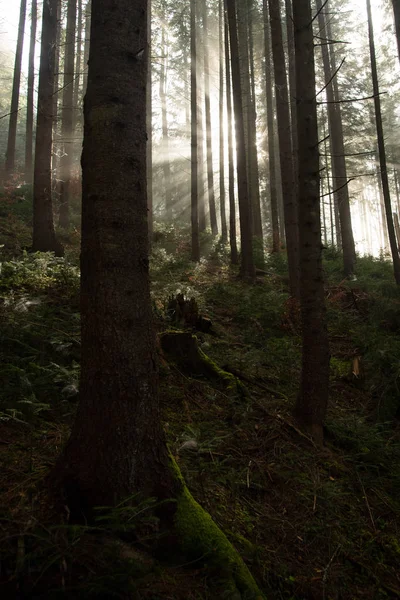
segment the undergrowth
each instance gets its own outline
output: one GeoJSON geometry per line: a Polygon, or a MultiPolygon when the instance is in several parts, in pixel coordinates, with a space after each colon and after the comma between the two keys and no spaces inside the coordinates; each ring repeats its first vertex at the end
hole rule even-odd
{"type": "MultiPolygon", "coordinates": [[[[300,432],[290,415],[298,389],[301,365],[301,335],[298,311],[289,301],[285,254],[265,258],[262,271],[253,287],[239,281],[237,268],[229,266],[229,248],[206,233],[201,243],[208,254],[197,266],[190,262],[189,230],[157,225],[151,260],[153,306],[158,332],[172,327],[166,307],[169,296],[179,291],[196,298],[201,312],[213,322],[210,333],[197,332],[199,346],[216,364],[240,379],[247,393],[228,391],[205,377],[191,377],[162,356],[160,373],[163,413],[169,444],[192,494],[211,515],[239,551],[268,598],[302,600],[327,598],[380,600],[399,596],[400,432],[397,419],[399,408],[400,325],[399,294],[389,265],[382,260],[359,256],[355,280],[343,280],[340,254],[329,248],[323,252],[331,352],[331,394],[325,434],[327,444],[322,451],[300,432]]],[[[77,266],[77,239],[72,228],[65,240],[72,250],[64,259],[24,251],[26,243],[4,245],[0,281],[0,457],[2,468],[0,479],[0,587],[8,597],[35,598],[118,598],[195,600],[228,596],[201,561],[191,565],[165,552],[152,557],[155,541],[163,546],[152,499],[139,499],[111,510],[102,509],[94,526],[69,525],[67,510],[60,524],[45,498],[42,483],[67,437],[79,396],[79,272],[77,266]]],[[[28,208],[20,206],[21,214],[0,212],[0,227],[19,237],[28,219],[28,208]]]]}

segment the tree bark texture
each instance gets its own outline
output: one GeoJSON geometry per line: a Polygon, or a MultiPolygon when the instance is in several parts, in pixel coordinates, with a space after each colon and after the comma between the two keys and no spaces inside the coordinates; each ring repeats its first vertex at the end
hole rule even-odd
{"type": "Polygon", "coordinates": [[[225,24],[224,28],[225,50],[226,93],[227,99],[227,125],[228,131],[227,135],[228,149],[228,175],[229,209],[229,228],[230,254],[231,264],[238,265],[239,259],[237,245],[236,218],[235,189],[234,164],[233,133],[233,120],[232,97],[231,74],[231,66],[229,42],[229,38],[228,21],[225,8],[226,1],[224,0],[224,6],[225,24]]]}
{"type": "Polygon", "coordinates": [[[85,11],[85,30],[84,51],[83,62],[84,60],[83,69],[83,81],[82,86],[83,90],[82,92],[84,97],[86,93],[87,83],[88,66],[90,43],[90,39],[91,17],[91,0],[87,0],[85,11]]]}
{"type": "Polygon", "coordinates": [[[395,280],[397,285],[400,285],[400,258],[397,246],[391,204],[386,157],[380,100],[375,48],[374,39],[374,35],[370,0],[367,0],[368,25],[371,68],[373,87],[376,125],[382,185],[386,215],[387,226],[390,246],[392,256],[395,280]]]}
{"type": "Polygon", "coordinates": [[[21,73],[21,67],[25,26],[27,0],[21,0],[17,42],[14,68],[10,115],[6,155],[5,170],[6,180],[15,172],[15,155],[16,147],[17,125],[18,120],[21,73]]]}
{"type": "Polygon", "coordinates": [[[208,40],[210,34],[208,24],[208,13],[207,1],[203,0],[202,9],[203,33],[205,42],[204,45],[204,89],[205,107],[206,129],[206,147],[207,169],[207,185],[209,206],[210,222],[212,233],[215,237],[218,233],[218,227],[216,213],[214,182],[213,155],[212,146],[211,119],[210,86],[210,70],[209,47],[208,40]]]}
{"type": "Polygon", "coordinates": [[[191,259],[196,262],[200,261],[199,228],[198,195],[198,127],[197,118],[198,120],[197,99],[198,94],[197,87],[197,38],[196,30],[197,4],[196,0],[192,0],[190,7],[190,34],[191,72],[191,259]]]}
{"type": "Polygon", "coordinates": [[[224,94],[224,25],[225,19],[224,4],[223,0],[219,0],[219,104],[219,165],[220,169],[219,178],[220,200],[221,232],[221,239],[224,244],[227,240],[226,202],[225,170],[225,143],[224,112],[225,101],[224,94]]]}
{"type": "Polygon", "coordinates": [[[69,224],[70,183],[72,172],[74,143],[73,142],[73,129],[75,108],[73,104],[74,78],[75,54],[76,12],[76,0],[68,0],[67,11],[67,24],[65,36],[64,75],[63,85],[62,108],[61,142],[62,152],[60,159],[59,176],[61,181],[60,190],[60,206],[59,223],[60,227],[67,228],[69,224]]]}
{"type": "Polygon", "coordinates": [[[248,193],[248,187],[245,148],[246,150],[245,136],[245,132],[243,120],[243,103],[241,85],[241,77],[239,59],[239,51],[237,29],[236,0],[227,0],[227,9],[230,41],[233,97],[234,113],[235,117],[236,133],[237,171],[239,208],[241,237],[241,264],[240,266],[241,276],[245,279],[253,280],[255,276],[255,270],[253,254],[252,237],[252,216],[251,205],[248,193]]]}
{"type": "Polygon", "coordinates": [[[167,79],[168,57],[169,50],[166,29],[167,26],[165,14],[165,6],[163,2],[160,18],[161,22],[161,54],[160,77],[160,85],[159,89],[161,105],[162,129],[162,156],[163,172],[165,191],[165,216],[168,221],[172,221],[173,216],[172,193],[172,188],[171,169],[169,151],[168,123],[167,106],[167,79]]]}
{"type": "Polygon", "coordinates": [[[33,180],[33,133],[34,111],[34,77],[36,36],[37,26],[37,0],[32,0],[31,7],[31,22],[30,41],[28,65],[27,98],[26,127],[25,158],[25,182],[31,184],[33,180]]]}
{"type": "Polygon", "coordinates": [[[400,61],[400,0],[392,0],[393,9],[394,13],[394,18],[396,33],[397,42],[399,59],[400,61]]]}
{"type": "Polygon", "coordinates": [[[280,155],[280,163],[282,178],[282,185],[286,241],[289,271],[290,291],[293,298],[299,298],[298,234],[298,212],[294,174],[293,156],[291,132],[289,99],[287,82],[280,9],[279,0],[269,0],[269,8],[271,31],[272,50],[274,67],[278,132],[280,155]]]}
{"type": "Polygon", "coordinates": [[[38,99],[35,152],[33,202],[33,251],[54,251],[58,254],[62,254],[62,250],[56,240],[53,217],[52,196],[52,171],[53,101],[55,62],[55,53],[57,33],[57,18],[58,0],[51,0],[43,3],[40,68],[39,66],[38,99]]]}
{"type": "Polygon", "coordinates": [[[82,352],[80,394],[81,399],[70,438],[53,476],[63,486],[72,513],[89,513],[91,507],[114,505],[135,493],[142,493],[144,497],[170,498],[174,495],[167,451],[160,419],[156,347],[152,321],[149,280],[146,178],[146,90],[148,57],[147,32],[147,0],[130,1],[98,0],[93,2],[89,72],[84,114],[84,142],[82,159],[83,181],[83,197],[81,271],[81,316],[82,352]]]}
{"type": "Polygon", "coordinates": [[[280,252],[280,239],[278,209],[278,198],[275,157],[275,147],[273,101],[273,77],[271,65],[271,50],[270,27],[268,5],[268,0],[263,0],[264,41],[265,69],[265,82],[266,100],[267,122],[267,167],[269,178],[270,208],[271,212],[272,246],[272,253],[280,252]]]}
{"type": "Polygon", "coordinates": [[[152,0],[148,0],[148,9],[149,13],[148,24],[148,68],[147,75],[146,118],[147,142],[147,164],[146,168],[147,178],[147,198],[148,220],[149,245],[151,245],[153,234],[153,177],[152,160],[153,152],[152,129],[152,44],[151,36],[152,32],[151,24],[152,22],[152,0]]]}
{"type": "MultiPolygon", "coordinates": [[[[328,105],[328,112],[329,130],[331,142],[333,171],[334,175],[333,183],[339,215],[340,227],[340,236],[343,253],[344,274],[347,276],[353,273],[356,260],[355,245],[353,235],[346,164],[345,157],[344,138],[340,99],[336,73],[337,69],[336,65],[335,48],[324,43],[321,45],[328,105]]],[[[326,32],[328,39],[332,39],[330,19],[325,22],[325,16],[322,10],[322,0],[316,0],[317,10],[320,10],[318,17],[320,32],[326,32]]]]}
{"type": "Polygon", "coordinates": [[[295,38],[297,117],[299,152],[299,176],[298,189],[299,223],[300,275],[302,329],[302,366],[301,385],[295,409],[296,417],[301,424],[314,438],[317,443],[322,444],[323,438],[323,424],[327,407],[329,383],[329,351],[323,281],[319,183],[320,184],[317,115],[315,84],[314,49],[311,6],[309,0],[295,0],[293,7],[295,38]]]}

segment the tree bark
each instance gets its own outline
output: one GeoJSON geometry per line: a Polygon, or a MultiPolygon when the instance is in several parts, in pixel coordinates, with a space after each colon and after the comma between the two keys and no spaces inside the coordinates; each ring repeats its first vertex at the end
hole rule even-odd
{"type": "Polygon", "coordinates": [[[299,183],[298,188],[300,267],[301,312],[302,322],[302,366],[301,385],[295,408],[295,414],[302,427],[313,436],[316,443],[323,444],[323,424],[327,407],[329,383],[329,352],[323,280],[319,184],[320,183],[317,114],[315,83],[314,48],[310,0],[296,0],[293,5],[295,40],[297,118],[299,153],[299,183]]]}
{"type": "Polygon", "coordinates": [[[148,0],[148,9],[149,13],[148,24],[148,63],[146,97],[146,120],[147,142],[147,163],[146,167],[147,179],[147,199],[148,221],[149,245],[151,245],[153,234],[153,178],[152,157],[153,153],[152,132],[152,54],[152,29],[151,25],[152,21],[152,0],[148,0]]]}
{"type": "Polygon", "coordinates": [[[32,0],[31,7],[31,25],[28,70],[27,95],[26,131],[25,158],[25,182],[31,184],[33,180],[33,132],[34,110],[34,71],[37,22],[37,0],[32,0]]]}
{"type": "Polygon", "coordinates": [[[84,61],[83,70],[83,74],[82,93],[84,97],[86,93],[87,83],[88,66],[90,43],[90,39],[91,17],[91,0],[87,0],[85,11],[85,31],[84,52],[83,63],[84,61]]]}
{"type": "Polygon", "coordinates": [[[160,85],[159,89],[161,105],[162,129],[162,158],[165,194],[165,214],[167,221],[171,222],[173,217],[172,194],[172,190],[171,169],[169,151],[168,123],[167,106],[167,77],[168,55],[169,50],[166,29],[165,5],[163,1],[160,18],[161,22],[161,57],[160,80],[160,85]]]}
{"type": "Polygon", "coordinates": [[[220,171],[219,176],[220,198],[221,232],[221,239],[224,244],[227,240],[226,202],[225,175],[225,140],[224,136],[225,132],[224,123],[224,106],[225,102],[224,93],[224,25],[225,19],[224,4],[223,0],[219,0],[219,105],[219,163],[220,171]]]}
{"type": "Polygon", "coordinates": [[[227,9],[230,41],[232,76],[233,98],[236,132],[237,173],[241,239],[241,263],[240,268],[241,276],[245,279],[253,280],[255,276],[255,271],[252,242],[252,223],[251,204],[248,195],[248,186],[245,150],[246,146],[245,141],[245,133],[243,119],[243,107],[240,72],[238,39],[237,34],[236,0],[227,0],[227,9]]]}
{"type": "Polygon", "coordinates": [[[394,13],[394,18],[396,33],[397,42],[399,59],[400,61],[400,0],[392,0],[393,9],[394,13]]]}
{"type": "Polygon", "coordinates": [[[198,125],[197,121],[198,117],[197,98],[198,93],[197,88],[197,49],[196,28],[197,6],[196,0],[192,0],[190,7],[190,42],[191,64],[191,259],[197,263],[200,259],[199,232],[198,195],[198,125]]]}
{"type": "Polygon", "coordinates": [[[228,148],[228,162],[229,208],[229,229],[230,251],[231,265],[237,265],[239,261],[237,245],[236,220],[235,191],[234,162],[233,135],[232,87],[231,84],[231,66],[229,42],[229,38],[228,21],[226,13],[226,0],[222,0],[224,3],[225,27],[224,25],[225,51],[226,92],[227,100],[227,124],[228,132],[227,136],[228,148]]]}
{"type": "Polygon", "coordinates": [[[146,180],[146,132],[147,30],[147,0],[119,2],[117,11],[113,0],[98,0],[93,3],[89,75],[85,105],[85,125],[82,161],[83,175],[83,196],[81,272],[81,315],[82,351],[80,393],[81,399],[70,438],[52,477],[63,486],[72,515],[90,514],[90,508],[96,506],[112,506],[136,492],[141,492],[146,497],[170,498],[174,496],[174,486],[160,416],[158,389],[157,359],[149,288],[146,180]]]}
{"type": "Polygon", "coordinates": [[[266,154],[268,163],[267,167],[269,175],[270,207],[271,211],[272,247],[272,253],[280,252],[280,238],[278,208],[278,195],[276,174],[274,122],[273,103],[273,80],[271,65],[271,52],[270,27],[268,5],[268,0],[263,0],[264,39],[265,73],[266,106],[267,114],[267,141],[268,145],[266,154]]]}
{"type": "Polygon", "coordinates": [[[43,3],[43,8],[40,63],[39,72],[37,119],[36,133],[34,175],[33,204],[33,251],[53,251],[58,255],[62,255],[62,249],[56,240],[53,217],[52,196],[52,154],[53,120],[52,116],[53,106],[54,79],[55,65],[55,53],[57,33],[57,16],[58,0],[51,0],[43,3]]]}
{"type": "Polygon", "coordinates": [[[211,231],[214,236],[218,235],[218,227],[216,213],[214,185],[213,155],[212,148],[211,119],[210,86],[209,46],[208,41],[210,32],[208,28],[207,1],[203,0],[202,8],[203,33],[205,42],[204,45],[204,87],[205,107],[206,129],[206,146],[207,168],[207,183],[211,231]]]}
{"type": "MultiPolygon", "coordinates": [[[[343,253],[344,273],[347,276],[352,274],[354,270],[356,259],[355,246],[353,234],[349,196],[347,172],[346,166],[343,127],[339,92],[336,73],[337,69],[336,65],[335,50],[326,44],[321,45],[322,50],[325,78],[328,103],[328,117],[330,126],[329,130],[331,139],[332,159],[334,166],[334,189],[339,190],[335,193],[340,223],[340,236],[343,253]]],[[[318,16],[321,33],[326,30],[328,39],[332,39],[330,20],[328,19],[325,26],[325,18],[322,10],[318,16]]],[[[316,0],[317,11],[322,7],[322,0],[316,0]]]]}
{"type": "Polygon", "coordinates": [[[18,110],[19,103],[22,57],[24,37],[27,0],[21,0],[20,9],[18,33],[15,60],[14,67],[13,82],[10,113],[5,168],[5,172],[6,180],[10,178],[14,173],[15,169],[15,159],[16,143],[17,127],[19,108],[18,110]]]}
{"type": "Polygon", "coordinates": [[[65,50],[64,69],[63,92],[62,121],[61,131],[62,153],[60,160],[60,177],[61,183],[60,192],[60,203],[59,226],[63,228],[68,228],[69,222],[70,184],[72,171],[74,143],[73,142],[73,132],[74,112],[73,97],[74,75],[75,51],[76,15],[76,0],[68,0],[67,11],[67,25],[65,35],[65,50]]]}
{"type": "Polygon", "coordinates": [[[297,171],[298,153],[297,126],[296,118],[296,84],[295,61],[294,35],[293,20],[292,0],[285,0],[285,10],[288,52],[288,67],[289,89],[290,114],[291,120],[292,147],[293,151],[293,166],[295,186],[297,186],[298,175],[297,171]]]}
{"type": "Polygon", "coordinates": [[[269,9],[271,28],[271,34],[275,81],[278,131],[280,154],[280,165],[281,169],[285,227],[289,271],[290,291],[293,298],[299,298],[298,234],[298,212],[294,176],[293,155],[290,120],[289,100],[283,44],[280,9],[278,0],[269,0],[269,9]]]}
{"type": "Polygon", "coordinates": [[[250,187],[249,191],[252,204],[253,228],[254,236],[260,240],[258,251],[262,253],[263,232],[262,221],[260,197],[258,156],[257,143],[257,117],[255,87],[255,59],[254,55],[253,14],[255,7],[251,0],[247,3],[248,15],[247,21],[250,76],[250,88],[248,118],[249,140],[249,159],[248,157],[250,187]]]}
{"type": "Polygon", "coordinates": [[[368,25],[371,69],[373,88],[375,112],[379,157],[382,185],[390,247],[392,256],[395,280],[397,285],[400,285],[400,258],[396,240],[392,211],[388,177],[387,170],[386,155],[382,119],[377,70],[373,27],[370,0],[367,0],[368,25]]]}

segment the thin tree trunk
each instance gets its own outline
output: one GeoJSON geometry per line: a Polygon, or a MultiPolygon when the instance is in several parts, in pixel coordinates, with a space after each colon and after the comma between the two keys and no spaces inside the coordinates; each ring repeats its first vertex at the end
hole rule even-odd
{"type": "Polygon", "coordinates": [[[400,0],[392,0],[393,9],[394,13],[394,18],[396,33],[397,42],[399,59],[400,61],[400,0]]]}
{"type": "Polygon", "coordinates": [[[83,71],[82,93],[84,97],[86,93],[87,84],[88,66],[90,43],[90,39],[91,17],[91,0],[87,0],[85,8],[85,38],[84,42],[83,71]]]}
{"type": "Polygon", "coordinates": [[[33,251],[53,251],[58,255],[62,255],[62,249],[56,240],[53,217],[52,196],[52,145],[53,123],[52,119],[56,45],[57,31],[57,16],[58,0],[51,0],[43,3],[42,31],[41,42],[41,52],[39,72],[37,122],[36,131],[33,199],[33,251]]]}
{"type": "Polygon", "coordinates": [[[227,108],[228,148],[228,169],[229,191],[229,228],[230,250],[231,264],[236,265],[239,263],[237,244],[236,221],[235,190],[234,163],[233,136],[233,120],[232,101],[231,78],[231,67],[229,43],[229,39],[228,22],[226,14],[226,0],[222,0],[225,2],[224,6],[225,24],[224,28],[225,46],[225,61],[226,83],[227,108]]]}
{"type": "MultiPolygon", "coordinates": [[[[353,236],[347,179],[342,119],[338,89],[334,87],[336,67],[334,49],[329,50],[328,44],[324,43],[321,45],[328,104],[328,111],[329,129],[332,153],[332,162],[334,166],[334,186],[340,218],[341,239],[343,252],[344,273],[347,277],[353,273],[356,259],[354,240],[353,236]]],[[[330,25],[325,23],[325,18],[322,9],[322,0],[316,0],[316,7],[319,12],[318,17],[319,27],[322,35],[325,30],[329,40],[331,34],[330,25]]]]}
{"type": "Polygon", "coordinates": [[[191,65],[191,259],[197,263],[200,259],[199,232],[198,199],[198,124],[197,97],[198,93],[197,88],[197,43],[196,34],[197,0],[192,0],[190,7],[190,43],[191,65]]]}
{"type": "Polygon", "coordinates": [[[32,0],[31,5],[31,26],[30,39],[27,88],[27,102],[26,125],[25,163],[25,182],[31,184],[33,180],[33,132],[34,110],[34,76],[36,35],[37,25],[37,0],[32,0]]]}
{"type": "Polygon", "coordinates": [[[301,385],[295,408],[296,417],[305,430],[310,433],[318,444],[323,444],[323,424],[327,408],[329,384],[329,350],[323,280],[319,183],[320,185],[317,113],[315,87],[314,46],[310,0],[295,0],[293,7],[295,42],[297,117],[299,152],[299,179],[298,194],[299,216],[300,278],[302,329],[302,366],[301,385]]]}
{"type": "Polygon", "coordinates": [[[152,157],[153,152],[152,133],[152,49],[152,29],[151,25],[152,21],[152,0],[148,0],[148,11],[149,15],[148,22],[148,29],[147,33],[148,37],[148,60],[147,77],[146,100],[146,120],[147,142],[147,162],[146,166],[147,182],[147,206],[148,222],[149,244],[151,246],[153,235],[153,180],[152,157]]]}
{"type": "Polygon", "coordinates": [[[379,166],[379,153],[378,149],[375,155],[376,167],[376,184],[378,189],[378,193],[381,228],[380,226],[381,234],[381,245],[383,253],[385,254],[389,252],[389,241],[388,232],[386,224],[386,217],[384,195],[383,191],[382,180],[379,166]]]}
{"type": "Polygon", "coordinates": [[[375,50],[373,26],[370,0],[367,0],[367,5],[368,23],[371,69],[373,86],[375,113],[381,175],[386,215],[387,225],[395,278],[397,285],[400,285],[400,258],[397,246],[396,237],[394,228],[388,179],[385,147],[382,120],[378,80],[375,50]]]}
{"type": "Polygon", "coordinates": [[[202,14],[204,42],[204,87],[205,107],[206,129],[206,145],[207,167],[207,181],[210,219],[211,231],[214,236],[218,235],[218,229],[216,213],[214,185],[213,157],[212,146],[211,121],[210,86],[209,43],[208,42],[209,36],[207,12],[207,1],[203,0],[202,6],[203,6],[202,14]]]}
{"type": "Polygon", "coordinates": [[[198,163],[197,167],[198,177],[198,218],[199,232],[204,232],[206,228],[206,213],[205,190],[204,161],[204,136],[203,113],[204,85],[203,70],[200,66],[204,64],[204,41],[203,30],[201,26],[202,12],[201,3],[197,2],[196,7],[197,11],[196,16],[197,29],[196,34],[197,38],[196,43],[196,63],[197,71],[196,75],[197,89],[197,121],[198,163]]]}
{"type": "Polygon", "coordinates": [[[20,7],[19,24],[15,60],[14,67],[13,82],[10,113],[5,168],[5,172],[6,180],[10,178],[15,172],[15,159],[16,143],[17,127],[19,108],[20,83],[21,77],[21,67],[25,26],[27,0],[21,0],[20,7]]]}
{"type": "Polygon", "coordinates": [[[79,113],[80,113],[79,102],[81,95],[81,88],[80,84],[81,80],[82,60],[82,39],[83,17],[83,13],[82,0],[78,0],[77,29],[76,52],[76,60],[73,99],[73,132],[76,137],[76,129],[79,113]]]}
{"type": "Polygon", "coordinates": [[[266,155],[268,158],[268,165],[270,198],[271,216],[272,240],[272,253],[280,252],[280,238],[278,208],[278,196],[276,174],[274,122],[273,105],[273,87],[271,61],[271,52],[270,27],[268,5],[268,0],[263,0],[264,36],[265,76],[266,102],[267,116],[267,135],[268,145],[266,155]]]}
{"type": "Polygon", "coordinates": [[[249,121],[249,176],[251,183],[250,189],[252,202],[253,230],[254,236],[260,240],[261,244],[258,250],[262,252],[263,233],[260,196],[259,179],[258,153],[257,148],[257,121],[255,83],[255,59],[254,55],[253,14],[255,7],[252,1],[248,2],[248,30],[249,52],[250,78],[250,86],[249,109],[248,113],[249,121]]]}
{"type": "Polygon", "coordinates": [[[252,241],[252,227],[251,206],[248,194],[248,188],[246,164],[245,149],[245,135],[243,119],[242,120],[243,109],[240,72],[239,57],[239,51],[237,33],[236,0],[227,0],[227,8],[230,40],[232,75],[233,97],[236,133],[237,171],[241,240],[241,265],[240,269],[242,278],[253,280],[255,276],[252,241]]]}
{"type": "Polygon", "coordinates": [[[64,69],[63,92],[62,121],[61,131],[62,153],[60,160],[60,174],[61,186],[60,203],[59,226],[63,228],[68,228],[69,221],[70,186],[72,171],[74,143],[73,145],[73,116],[74,112],[73,99],[74,68],[75,58],[76,7],[76,0],[68,0],[67,11],[67,24],[65,36],[65,52],[64,69]]]}
{"type": "Polygon", "coordinates": [[[56,195],[57,200],[59,199],[61,190],[61,183],[59,177],[59,170],[60,150],[58,142],[59,130],[59,112],[58,108],[60,91],[59,92],[60,72],[60,57],[61,35],[62,24],[61,21],[61,0],[57,0],[57,33],[56,38],[55,61],[54,87],[53,98],[53,139],[52,162],[52,168],[53,190],[56,195]]]}
{"type": "Polygon", "coordinates": [[[298,149],[296,113],[296,85],[295,62],[294,35],[293,21],[292,2],[291,0],[285,0],[285,11],[288,47],[288,59],[289,91],[290,110],[291,120],[292,147],[293,151],[293,165],[295,186],[297,186],[298,175],[297,173],[298,169],[297,165],[298,159],[298,149]]]}
{"type": "Polygon", "coordinates": [[[395,189],[396,197],[397,211],[399,215],[400,213],[400,201],[399,186],[397,170],[395,168],[394,171],[394,175],[395,189]]]}
{"type": "Polygon", "coordinates": [[[165,213],[167,221],[172,221],[173,216],[172,197],[172,190],[171,169],[169,151],[168,121],[167,110],[167,78],[168,56],[169,51],[168,44],[168,40],[166,34],[166,26],[165,5],[162,3],[162,11],[160,16],[161,24],[161,58],[160,81],[160,87],[159,89],[161,105],[162,129],[162,151],[163,155],[162,159],[165,194],[165,213]]]}
{"type": "Polygon", "coordinates": [[[271,28],[271,34],[274,68],[279,142],[284,212],[286,240],[288,259],[290,287],[290,291],[293,298],[299,298],[299,276],[298,253],[298,212],[295,184],[290,119],[289,100],[284,55],[280,9],[278,0],[269,0],[269,9],[271,28]]]}
{"type": "Polygon", "coordinates": [[[225,132],[224,125],[224,25],[225,17],[223,0],[219,0],[219,105],[219,163],[220,171],[219,175],[220,197],[221,232],[221,239],[224,244],[227,240],[226,202],[225,177],[225,145],[224,136],[225,132]]]}

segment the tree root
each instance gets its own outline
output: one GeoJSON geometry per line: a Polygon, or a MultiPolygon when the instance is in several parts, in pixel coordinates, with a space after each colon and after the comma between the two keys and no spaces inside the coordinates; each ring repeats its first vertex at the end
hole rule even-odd
{"type": "Polygon", "coordinates": [[[224,534],[211,517],[194,499],[187,488],[179,468],[174,458],[170,456],[173,470],[180,484],[181,490],[177,498],[177,509],[175,515],[174,522],[180,545],[186,556],[200,561],[207,564],[208,568],[215,573],[218,578],[224,580],[225,590],[229,595],[225,596],[230,599],[255,600],[264,600],[264,597],[243,560],[224,534]]]}

